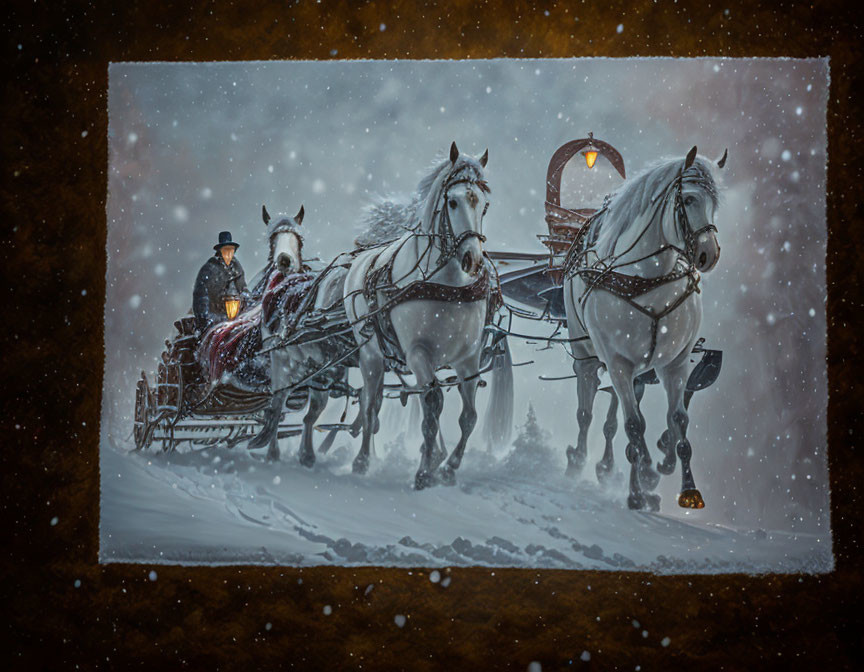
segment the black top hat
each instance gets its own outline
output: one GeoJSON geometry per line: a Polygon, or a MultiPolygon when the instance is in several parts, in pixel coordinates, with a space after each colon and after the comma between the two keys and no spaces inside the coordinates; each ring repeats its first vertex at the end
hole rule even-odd
{"type": "Polygon", "coordinates": [[[229,245],[233,245],[235,249],[239,248],[239,244],[232,241],[232,237],[230,231],[224,231],[219,233],[219,240],[218,244],[214,245],[214,250],[220,250],[224,246],[229,245]]]}

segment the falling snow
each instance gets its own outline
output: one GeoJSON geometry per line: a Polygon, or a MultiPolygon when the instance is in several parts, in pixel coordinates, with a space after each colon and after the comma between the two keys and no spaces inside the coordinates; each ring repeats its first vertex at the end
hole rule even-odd
{"type": "MultiPolygon", "coordinates": [[[[710,158],[730,148],[722,202],[716,221],[723,253],[716,269],[702,277],[705,346],[724,350],[724,364],[718,382],[693,396],[689,425],[695,476],[709,506],[687,515],[674,505],[681,472],[660,481],[662,525],[689,525],[724,550],[746,548],[762,566],[796,562],[808,569],[831,567],[825,434],[826,423],[824,227],[827,73],[824,61],[664,60],[576,61],[439,63],[263,63],[112,65],[109,72],[110,140],[102,451],[113,470],[103,468],[103,555],[159,561],[145,539],[149,528],[131,525],[149,510],[167,525],[153,535],[176,535],[177,553],[200,531],[204,547],[218,548],[205,529],[217,523],[236,532],[231,557],[269,563],[281,551],[281,562],[347,562],[393,544],[401,552],[393,562],[433,565],[499,563],[569,566],[552,551],[584,566],[610,566],[623,558],[649,568],[663,555],[669,571],[693,558],[687,551],[638,555],[633,543],[606,538],[583,514],[622,500],[626,484],[600,490],[592,469],[602,453],[608,393],[598,394],[584,473],[575,481],[550,481],[546,496],[529,473],[501,472],[511,488],[504,499],[483,475],[504,465],[514,445],[485,447],[477,433],[469,443],[455,496],[464,498],[466,512],[476,503],[509,507],[525,520],[562,517],[527,530],[524,542],[506,534],[520,524],[516,518],[490,519],[488,528],[425,528],[422,534],[383,535],[366,544],[338,519],[295,521],[295,500],[301,490],[320,505],[360,495],[383,527],[403,519],[384,514],[388,496],[407,504],[421,500],[403,489],[416,465],[416,445],[405,439],[388,464],[379,461],[369,480],[356,482],[346,472],[357,443],[341,435],[314,475],[295,468],[296,439],[284,440],[285,465],[265,465],[244,453],[222,455],[219,473],[190,457],[114,460],[128,449],[135,382],[143,369],[152,376],[174,321],[190,309],[192,282],[221,230],[232,230],[249,279],[262,267],[267,251],[260,205],[278,213],[306,206],[304,256],[327,261],[352,244],[365,207],[382,195],[412,192],[422,169],[455,139],[463,150],[479,156],[488,146],[492,204],[484,224],[489,250],[543,252],[536,235],[545,232],[544,181],[549,158],[558,145],[592,131],[621,150],[631,175],[661,156],[682,154],[694,144],[710,158]],[[290,550],[271,545],[274,527],[292,536],[290,550]],[[295,526],[330,541],[297,536],[295,526]],[[409,535],[419,547],[397,544],[409,535]],[[134,482],[145,490],[127,496],[134,482]],[[171,512],[183,518],[173,529],[171,512]]],[[[547,440],[550,472],[561,476],[566,446],[576,438],[575,383],[537,379],[570,372],[562,349],[513,341],[514,361],[534,364],[516,368],[516,423],[524,422],[530,402],[547,440]]],[[[602,158],[590,174],[569,164],[562,177],[562,204],[595,208],[618,182],[602,158]]],[[[376,447],[382,459],[407,425],[410,409],[385,399],[376,447]]],[[[658,386],[648,386],[642,406],[651,454],[666,423],[665,397],[658,386]]],[[[459,398],[448,393],[441,428],[449,449],[458,437],[459,398]]],[[[615,442],[616,466],[625,475],[623,423],[615,442]]],[[[332,402],[323,421],[336,422],[342,410],[332,402]]],[[[525,323],[518,330],[547,335],[542,324],[525,323]]],[[[441,572],[439,586],[446,589],[451,577],[441,572]]],[[[488,391],[480,389],[481,413],[488,391]]]]}

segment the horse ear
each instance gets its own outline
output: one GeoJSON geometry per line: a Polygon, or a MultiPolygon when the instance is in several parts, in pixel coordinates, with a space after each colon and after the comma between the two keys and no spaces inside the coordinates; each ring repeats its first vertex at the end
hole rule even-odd
{"type": "Polygon", "coordinates": [[[450,158],[451,164],[455,164],[457,160],[459,155],[459,151],[454,140],[451,145],[450,152],[450,158]]]}
{"type": "Polygon", "coordinates": [[[479,160],[480,165],[485,168],[487,164],[488,160],[488,147],[486,150],[479,160]]]}
{"type": "Polygon", "coordinates": [[[697,146],[694,145],[687,155],[685,161],[684,170],[689,169],[693,164],[695,160],[697,152],[697,146]]]}
{"type": "Polygon", "coordinates": [[[722,169],[725,165],[728,153],[728,149],[724,149],[724,153],[722,157],[717,161],[717,166],[722,169]]]}
{"type": "Polygon", "coordinates": [[[266,205],[262,205],[262,218],[265,225],[268,225],[271,218],[269,214],[266,209],[266,205]]]}
{"type": "Polygon", "coordinates": [[[304,205],[303,207],[302,203],[300,209],[294,219],[297,225],[301,225],[305,214],[304,205]]]}

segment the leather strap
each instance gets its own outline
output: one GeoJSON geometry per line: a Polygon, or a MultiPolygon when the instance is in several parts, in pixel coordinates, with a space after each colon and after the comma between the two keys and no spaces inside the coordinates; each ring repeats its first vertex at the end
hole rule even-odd
{"type": "Polygon", "coordinates": [[[408,301],[423,300],[430,300],[446,302],[469,303],[486,299],[489,288],[489,280],[488,273],[484,270],[473,283],[463,286],[453,286],[421,281],[416,281],[403,288],[388,288],[383,290],[388,296],[391,308],[408,301]]]}
{"type": "Polygon", "coordinates": [[[676,270],[666,275],[649,278],[622,274],[612,271],[604,271],[594,268],[578,269],[577,272],[588,285],[602,288],[621,298],[632,299],[640,296],[654,289],[691,275],[689,271],[682,269],[676,270]]]}

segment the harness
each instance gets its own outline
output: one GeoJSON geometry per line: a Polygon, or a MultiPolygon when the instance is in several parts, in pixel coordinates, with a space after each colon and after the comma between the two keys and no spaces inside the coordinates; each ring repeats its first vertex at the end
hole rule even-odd
{"type": "MultiPolygon", "coordinates": [[[[429,281],[456,255],[460,246],[472,236],[484,243],[486,239],[482,233],[472,230],[466,231],[457,236],[453,230],[447,205],[449,189],[461,184],[473,184],[486,193],[491,191],[474,166],[465,166],[472,175],[463,175],[466,170],[454,171],[444,183],[438,207],[432,215],[438,220],[433,234],[422,234],[414,230],[414,236],[402,242],[379,268],[376,264],[388,247],[384,247],[375,257],[365,278],[362,293],[369,309],[360,333],[369,338],[375,337],[382,353],[394,369],[407,373],[405,357],[394,331],[390,314],[393,308],[408,301],[426,300],[461,304],[487,300],[485,324],[490,324],[494,314],[503,303],[499,281],[495,278],[496,289],[491,291],[490,274],[486,265],[471,284],[462,286],[452,286],[429,281]],[[422,279],[414,281],[405,286],[398,286],[393,278],[393,264],[398,253],[408,240],[425,235],[438,244],[440,255],[435,269],[422,279]],[[384,303],[378,300],[383,293],[384,303]]],[[[430,248],[431,244],[408,272],[406,276],[417,270],[430,248]]]]}
{"type": "MultiPolygon", "coordinates": [[[[602,289],[617,297],[651,319],[651,346],[646,362],[652,361],[656,349],[658,325],[661,320],[675,310],[694,293],[700,293],[700,275],[695,267],[694,258],[698,237],[706,231],[718,231],[713,224],[708,224],[695,231],[691,227],[683,201],[683,184],[685,180],[685,171],[683,166],[677,176],[655,199],[660,199],[646,226],[628,248],[619,254],[612,253],[604,259],[600,258],[592,248],[597,239],[603,220],[597,218],[608,209],[609,199],[605,201],[603,206],[580,231],[565,259],[564,267],[565,279],[578,275],[586,287],[579,299],[580,304],[583,308],[593,290],[602,289]],[[670,199],[673,195],[673,214],[676,230],[684,242],[684,248],[671,244],[664,245],[655,251],[638,259],[618,264],[618,260],[632,249],[646,233],[657,218],[662,222],[670,199]],[[670,249],[678,255],[671,271],[661,276],[648,278],[620,273],[617,269],[656,257],[670,249]],[[658,310],[639,304],[636,299],[653,290],[681,279],[687,279],[683,292],[671,303],[658,310]],[[596,220],[598,225],[591,227],[590,223],[596,220]]],[[[708,188],[709,182],[698,175],[687,180],[708,188]]],[[[577,315],[583,330],[588,332],[577,315]]]]}

